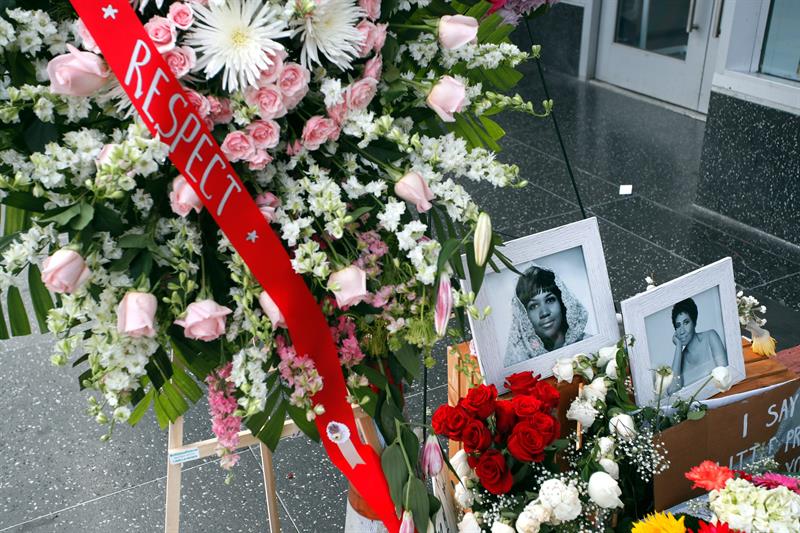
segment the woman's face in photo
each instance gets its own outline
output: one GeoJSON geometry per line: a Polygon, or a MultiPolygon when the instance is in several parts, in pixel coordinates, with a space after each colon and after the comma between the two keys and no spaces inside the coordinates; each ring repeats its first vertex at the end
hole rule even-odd
{"type": "Polygon", "coordinates": [[[695,325],[688,314],[682,312],[677,315],[674,325],[678,339],[680,340],[683,346],[686,346],[695,334],[695,325]]]}
{"type": "Polygon", "coordinates": [[[561,305],[557,296],[548,291],[537,294],[527,303],[527,313],[536,333],[540,338],[551,340],[557,337],[561,329],[563,319],[561,305]]]}

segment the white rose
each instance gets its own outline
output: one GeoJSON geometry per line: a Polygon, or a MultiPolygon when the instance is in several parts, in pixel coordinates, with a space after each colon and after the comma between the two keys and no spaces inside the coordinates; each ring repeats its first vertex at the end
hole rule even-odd
{"type": "Polygon", "coordinates": [[[591,381],[594,377],[593,362],[592,358],[585,354],[582,353],[575,356],[574,359],[575,372],[583,376],[587,381],[591,381]]]}
{"type": "Polygon", "coordinates": [[[571,383],[574,376],[573,358],[569,357],[563,357],[557,359],[556,365],[553,368],[553,373],[559,382],[564,381],[571,383]]]}
{"type": "Polygon", "coordinates": [[[459,479],[464,480],[474,478],[474,472],[468,463],[466,452],[462,449],[457,452],[450,460],[451,465],[458,475],[459,479]]]}
{"type": "Polygon", "coordinates": [[[730,389],[732,384],[732,377],[728,368],[729,367],[718,366],[713,369],[711,373],[713,385],[722,392],[724,392],[730,389]]]}
{"type": "Polygon", "coordinates": [[[613,380],[618,380],[617,368],[617,364],[616,359],[612,359],[606,366],[605,372],[608,377],[613,380]]]}
{"type": "Polygon", "coordinates": [[[509,525],[499,521],[495,521],[491,528],[491,533],[516,533],[515,529],[509,525]]]}
{"type": "Polygon", "coordinates": [[[599,350],[597,364],[598,368],[604,368],[611,360],[615,360],[617,351],[617,345],[605,347],[599,350]]]}
{"type": "Polygon", "coordinates": [[[560,480],[556,479],[550,479],[541,484],[539,496],[540,503],[549,508],[551,515],[549,523],[554,525],[573,520],[579,516],[582,510],[579,493],[576,487],[572,485],[567,485],[560,480]]]}
{"type": "Polygon", "coordinates": [[[603,377],[598,377],[592,381],[589,385],[584,386],[582,392],[582,397],[594,404],[595,400],[605,401],[608,390],[608,388],[603,377]]]}
{"type": "Polygon", "coordinates": [[[632,417],[629,415],[622,413],[612,417],[609,422],[609,431],[624,439],[631,439],[637,435],[635,424],[632,417]]]}
{"type": "Polygon", "coordinates": [[[613,479],[618,480],[619,478],[619,467],[617,463],[611,459],[607,458],[601,458],[598,462],[605,472],[609,474],[613,479]]]}
{"type": "Polygon", "coordinates": [[[593,406],[592,402],[579,398],[572,402],[566,414],[566,417],[571,420],[577,420],[582,426],[582,431],[585,432],[590,428],[596,419],[598,412],[593,406]]]}
{"type": "Polygon", "coordinates": [[[478,522],[475,516],[472,512],[467,512],[462,519],[458,524],[458,529],[459,533],[481,533],[481,527],[478,522]]]}
{"type": "Polygon", "coordinates": [[[598,439],[599,457],[604,458],[613,458],[614,456],[615,442],[613,438],[604,436],[598,439]]]}
{"type": "Polygon", "coordinates": [[[473,492],[469,489],[462,483],[458,483],[455,487],[454,494],[454,498],[457,504],[463,509],[467,509],[471,508],[474,502],[474,497],[473,492]]]}
{"type": "Polygon", "coordinates": [[[592,501],[602,508],[622,508],[625,504],[618,498],[622,493],[616,480],[606,472],[595,472],[590,477],[588,484],[588,494],[592,501]]]}
{"type": "Polygon", "coordinates": [[[516,530],[519,533],[539,533],[542,521],[537,520],[535,516],[525,510],[518,517],[515,524],[516,530]]]}

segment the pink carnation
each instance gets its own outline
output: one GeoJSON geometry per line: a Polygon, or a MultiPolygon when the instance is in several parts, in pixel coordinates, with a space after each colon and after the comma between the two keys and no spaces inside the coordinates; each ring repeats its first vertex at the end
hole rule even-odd
{"type": "Polygon", "coordinates": [[[258,108],[260,117],[266,120],[280,118],[287,114],[287,109],[284,103],[282,94],[278,85],[266,85],[259,88],[250,88],[245,91],[245,100],[250,105],[254,105],[258,108]]]}
{"type": "Polygon", "coordinates": [[[346,92],[346,99],[347,105],[350,110],[360,110],[367,107],[377,93],[377,80],[368,76],[356,82],[349,87],[346,92]]]}
{"type": "Polygon", "coordinates": [[[231,122],[233,118],[233,113],[230,100],[226,98],[222,98],[214,96],[209,96],[208,99],[210,105],[211,117],[215,124],[226,124],[231,122]]]}
{"type": "Polygon", "coordinates": [[[225,155],[231,162],[235,162],[243,160],[249,160],[255,155],[255,146],[252,137],[243,131],[235,131],[228,134],[222,144],[221,149],[225,155]]]}
{"type": "Polygon", "coordinates": [[[277,84],[283,96],[283,103],[287,109],[292,109],[302,100],[309,90],[308,86],[310,79],[310,72],[304,67],[296,63],[286,63],[280,72],[277,84]]]}
{"type": "Polygon", "coordinates": [[[167,17],[169,18],[178,29],[186,30],[190,27],[194,20],[193,11],[190,5],[179,2],[178,1],[170,6],[167,17]]]}
{"type": "Polygon", "coordinates": [[[273,63],[265,69],[261,71],[257,84],[260,87],[270,85],[276,83],[283,67],[283,60],[287,57],[287,53],[283,50],[281,50],[276,53],[268,53],[269,58],[273,63]]]}
{"type": "Polygon", "coordinates": [[[269,149],[277,146],[280,139],[280,127],[278,123],[273,120],[257,120],[248,125],[245,130],[251,137],[256,148],[259,149],[269,149]]]}
{"type": "Polygon", "coordinates": [[[185,88],[183,89],[190,103],[195,109],[200,118],[204,119],[209,116],[211,112],[211,108],[209,100],[205,96],[194,90],[185,88]]]}
{"type": "Polygon", "coordinates": [[[323,144],[329,140],[334,140],[338,139],[339,129],[335,122],[331,119],[320,116],[312,116],[306,123],[303,129],[302,136],[303,146],[310,151],[316,150],[323,144]]]}
{"type": "Polygon", "coordinates": [[[372,78],[376,80],[380,80],[382,72],[382,54],[377,54],[367,61],[365,65],[363,76],[365,78],[372,78]]]}
{"type": "Polygon", "coordinates": [[[191,47],[185,46],[180,47],[176,47],[162,55],[176,78],[182,78],[192,70],[196,64],[196,53],[191,47]]]}
{"type": "Polygon", "coordinates": [[[177,32],[175,24],[167,18],[159,16],[153,16],[144,26],[146,32],[155,45],[158,52],[162,54],[174,48],[177,36],[177,32]]]}
{"type": "Polygon", "coordinates": [[[272,162],[273,158],[266,150],[261,149],[257,149],[253,155],[248,159],[248,168],[251,170],[263,170],[268,164],[272,162]]]}

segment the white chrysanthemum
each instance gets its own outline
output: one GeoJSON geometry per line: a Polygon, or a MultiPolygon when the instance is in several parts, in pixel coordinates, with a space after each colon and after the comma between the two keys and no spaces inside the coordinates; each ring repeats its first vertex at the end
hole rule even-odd
{"type": "Polygon", "coordinates": [[[209,79],[224,69],[223,80],[223,90],[232,91],[255,85],[262,71],[272,64],[271,55],[283,50],[283,46],[275,40],[290,36],[280,9],[269,3],[264,3],[260,0],[229,0],[222,5],[207,7],[200,4],[192,4],[196,19],[191,33],[187,39],[187,43],[195,48],[199,58],[197,65],[209,79]]]}
{"type": "Polygon", "coordinates": [[[356,28],[356,24],[365,14],[358,6],[355,0],[308,0],[296,4],[299,11],[295,13],[298,27],[294,32],[302,35],[303,45],[301,56],[301,63],[309,68],[313,63],[321,64],[320,53],[342,70],[348,70],[353,59],[358,56],[358,52],[362,42],[362,35],[356,28]]]}

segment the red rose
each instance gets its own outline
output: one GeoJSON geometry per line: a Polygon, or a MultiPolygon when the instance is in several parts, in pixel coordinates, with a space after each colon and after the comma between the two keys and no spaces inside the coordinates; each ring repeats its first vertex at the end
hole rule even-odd
{"type": "Polygon", "coordinates": [[[475,470],[482,486],[492,494],[504,494],[510,491],[513,484],[513,477],[507,466],[504,456],[497,450],[491,449],[482,454],[475,470]]]}
{"type": "Polygon", "coordinates": [[[495,405],[496,428],[498,435],[508,435],[513,429],[517,422],[517,418],[511,401],[498,401],[495,405]]]}
{"type": "Polygon", "coordinates": [[[479,420],[472,419],[468,421],[463,430],[461,439],[464,444],[464,449],[467,453],[478,452],[482,452],[490,446],[492,438],[491,433],[485,423],[479,420]]]}
{"type": "Polygon", "coordinates": [[[536,389],[536,385],[539,380],[539,376],[534,376],[532,372],[519,372],[506,377],[505,385],[511,392],[513,396],[522,395],[533,395],[536,389]]]}
{"type": "Polygon", "coordinates": [[[441,435],[445,436],[453,440],[462,440],[462,432],[467,422],[470,418],[468,414],[460,407],[454,407],[447,405],[441,405],[434,413],[432,417],[432,425],[435,433],[441,435]]]}
{"type": "Polygon", "coordinates": [[[497,388],[493,385],[488,386],[483,384],[469,390],[466,397],[459,401],[459,405],[472,415],[481,419],[485,419],[494,413],[495,407],[495,403],[497,396],[497,388]]]}
{"type": "Polygon", "coordinates": [[[513,398],[512,403],[515,412],[518,417],[523,418],[531,417],[540,412],[543,406],[543,402],[532,396],[518,396],[513,398]]]}
{"type": "Polygon", "coordinates": [[[542,435],[547,445],[553,442],[560,434],[560,425],[557,419],[547,414],[539,412],[527,421],[536,428],[542,435]]]}
{"type": "Polygon", "coordinates": [[[539,381],[536,385],[536,390],[534,396],[538,398],[544,405],[543,410],[549,411],[558,407],[560,398],[560,395],[557,389],[550,384],[544,381],[539,381]]]}
{"type": "Polygon", "coordinates": [[[476,468],[479,461],[479,456],[471,454],[467,454],[467,460],[468,464],[473,470],[476,468]]]}
{"type": "Polygon", "coordinates": [[[542,433],[533,425],[527,422],[520,422],[514,429],[508,441],[508,449],[512,456],[520,461],[529,462],[540,462],[544,460],[544,449],[547,444],[546,440],[542,433]]]}

